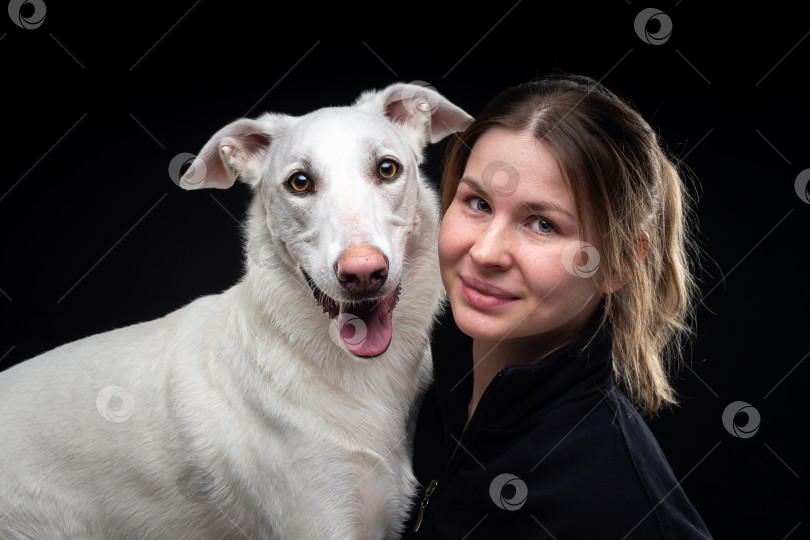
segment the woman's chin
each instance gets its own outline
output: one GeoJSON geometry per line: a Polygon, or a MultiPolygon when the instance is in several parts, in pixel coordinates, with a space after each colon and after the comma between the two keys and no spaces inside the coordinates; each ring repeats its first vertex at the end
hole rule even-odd
{"type": "Polygon", "coordinates": [[[471,313],[469,309],[462,309],[453,311],[454,320],[459,330],[472,339],[480,341],[496,341],[509,337],[509,328],[502,328],[504,320],[492,317],[487,317],[483,314],[471,313]]]}

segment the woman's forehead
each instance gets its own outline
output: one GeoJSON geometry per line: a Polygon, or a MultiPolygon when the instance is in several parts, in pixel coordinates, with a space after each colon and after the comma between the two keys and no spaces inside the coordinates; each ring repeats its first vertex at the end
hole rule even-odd
{"type": "Polygon", "coordinates": [[[536,170],[537,173],[544,173],[561,175],[559,166],[554,156],[543,141],[528,132],[518,132],[501,128],[491,128],[479,136],[472,149],[468,161],[474,158],[485,161],[494,159],[498,159],[509,162],[514,166],[524,168],[528,171],[536,170]]]}
{"type": "Polygon", "coordinates": [[[571,214],[575,214],[573,195],[554,156],[544,143],[529,133],[512,131],[501,128],[494,128],[482,133],[472,148],[465,167],[464,177],[474,180],[487,192],[492,191],[494,195],[510,196],[515,195],[522,198],[541,197],[545,199],[551,197],[560,205],[566,208],[571,214]]]}

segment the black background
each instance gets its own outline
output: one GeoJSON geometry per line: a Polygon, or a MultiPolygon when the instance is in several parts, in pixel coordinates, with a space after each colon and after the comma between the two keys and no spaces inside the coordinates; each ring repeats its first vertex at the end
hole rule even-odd
{"type": "MultiPolygon", "coordinates": [[[[201,295],[222,291],[240,279],[242,257],[238,224],[251,194],[244,185],[225,191],[183,192],[168,177],[169,161],[180,152],[196,153],[217,129],[236,118],[269,110],[298,115],[326,105],[347,105],[364,90],[396,82],[425,81],[474,116],[499,89],[558,69],[598,79],[638,108],[682,161],[690,191],[696,199],[702,257],[699,274],[704,303],[696,311],[697,335],[675,380],[683,405],[649,422],[685,491],[717,538],[807,538],[808,520],[808,338],[810,205],[798,197],[793,184],[801,171],[810,168],[810,102],[806,86],[810,52],[810,23],[790,8],[770,2],[747,11],[692,1],[643,3],[620,0],[590,4],[521,2],[497,4],[342,3],[325,8],[306,2],[262,4],[189,0],[169,4],[47,2],[46,20],[38,29],[22,29],[3,14],[0,28],[0,64],[3,76],[2,174],[0,198],[0,355],[3,368],[80,337],[164,315],[201,295]],[[643,42],[633,28],[636,15],[651,4],[665,12],[674,23],[671,38],[658,46],[643,42]],[[759,430],[750,438],[735,437],[721,424],[722,411],[735,400],[751,404],[762,416],[759,430]]],[[[425,173],[437,180],[443,144],[429,149],[425,173]]]]}

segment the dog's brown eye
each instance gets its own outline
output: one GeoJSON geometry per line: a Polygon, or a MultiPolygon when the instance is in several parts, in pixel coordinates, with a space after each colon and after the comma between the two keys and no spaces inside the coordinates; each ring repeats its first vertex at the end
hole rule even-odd
{"type": "Polygon", "coordinates": [[[293,191],[300,193],[306,192],[311,190],[312,184],[311,180],[305,175],[301,173],[297,173],[289,177],[288,184],[293,191]]]}
{"type": "Polygon", "coordinates": [[[397,163],[391,160],[385,160],[380,163],[378,168],[378,172],[379,176],[383,179],[391,179],[398,173],[399,167],[397,163]]]}

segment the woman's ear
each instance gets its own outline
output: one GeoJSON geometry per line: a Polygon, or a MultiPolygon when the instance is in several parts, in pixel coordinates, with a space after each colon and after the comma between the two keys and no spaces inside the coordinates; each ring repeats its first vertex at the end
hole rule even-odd
{"type": "MultiPolygon", "coordinates": [[[[623,272],[615,272],[611,274],[609,278],[602,280],[599,284],[599,290],[603,293],[616,292],[629,280],[632,275],[629,268],[625,264],[623,272]]],[[[643,230],[637,235],[636,244],[636,252],[639,262],[645,258],[649,248],[650,238],[648,232],[643,230]]]]}

